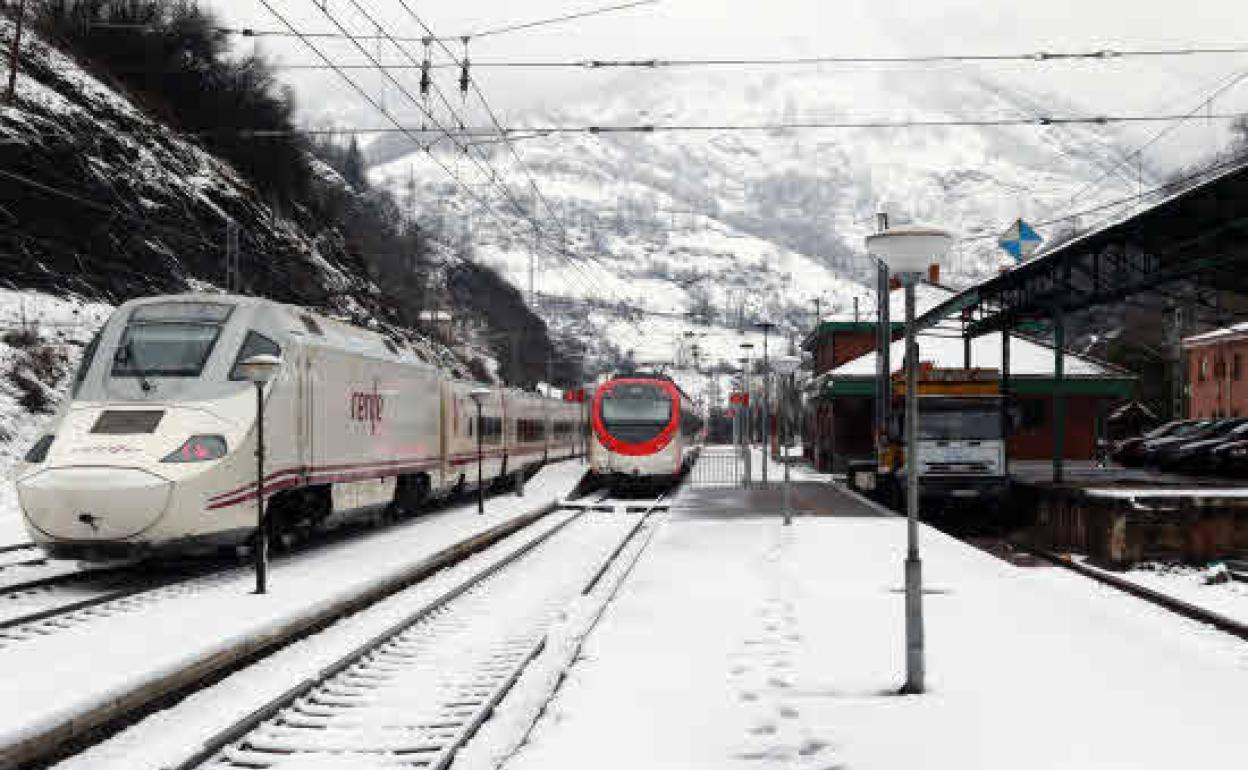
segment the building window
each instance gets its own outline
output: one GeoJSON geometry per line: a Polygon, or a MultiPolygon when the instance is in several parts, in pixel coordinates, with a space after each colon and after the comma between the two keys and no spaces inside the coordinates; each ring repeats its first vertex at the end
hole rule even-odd
{"type": "Polygon", "coordinates": [[[1202,382],[1206,380],[1208,375],[1208,359],[1204,355],[1199,359],[1198,374],[1198,380],[1202,382]]]}

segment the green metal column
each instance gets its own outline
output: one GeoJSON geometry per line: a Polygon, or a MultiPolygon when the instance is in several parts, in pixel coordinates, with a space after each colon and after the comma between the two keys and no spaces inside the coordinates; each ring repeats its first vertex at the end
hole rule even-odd
{"type": "Polygon", "coordinates": [[[1054,483],[1061,483],[1064,478],[1064,455],[1066,419],[1066,404],[1064,392],[1065,325],[1064,310],[1059,302],[1055,307],[1053,315],[1054,331],[1054,373],[1053,396],[1053,438],[1052,479],[1054,483]]]}
{"type": "Polygon", "coordinates": [[[1002,338],[1000,384],[1000,389],[1003,405],[1003,434],[1006,448],[1004,469],[1007,474],[1009,471],[1009,442],[1012,419],[1011,415],[1012,403],[1010,396],[1010,341],[1011,335],[1009,329],[1005,328],[1002,332],[1002,338]]]}

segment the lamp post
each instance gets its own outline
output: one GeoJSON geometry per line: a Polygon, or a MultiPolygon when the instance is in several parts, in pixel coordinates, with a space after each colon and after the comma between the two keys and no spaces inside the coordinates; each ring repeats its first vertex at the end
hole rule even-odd
{"type": "Polygon", "coordinates": [[[770,381],[771,373],[768,355],[768,340],[770,331],[775,328],[775,323],[764,321],[753,324],[757,328],[762,329],[764,335],[763,354],[763,377],[764,381],[763,404],[763,431],[762,482],[765,489],[768,483],[768,458],[771,447],[771,434],[770,423],[771,419],[770,404],[770,381]]]}
{"type": "Polygon", "coordinates": [[[253,559],[256,581],[255,593],[259,595],[265,594],[267,590],[269,531],[265,515],[264,472],[265,437],[264,430],[264,387],[273,378],[282,364],[282,358],[269,354],[259,354],[245,359],[239,366],[245,378],[254,383],[256,396],[256,417],[257,437],[256,460],[256,489],[257,509],[255,542],[253,550],[253,559]]]}
{"type": "Polygon", "coordinates": [[[791,525],[792,513],[788,444],[790,437],[788,427],[788,402],[791,396],[792,386],[791,380],[801,361],[797,356],[786,355],[778,358],[775,363],[776,372],[782,377],[783,389],[780,393],[779,402],[778,439],[782,452],[782,460],[784,467],[783,513],[785,527],[791,525]]]}
{"type": "Polygon", "coordinates": [[[743,368],[743,380],[745,396],[745,402],[744,418],[742,426],[742,445],[745,470],[745,486],[749,487],[752,483],[752,428],[751,419],[753,407],[750,383],[751,352],[754,346],[752,343],[746,342],[739,345],[744,354],[741,360],[743,368]]]}
{"type": "Polygon", "coordinates": [[[918,351],[915,339],[915,287],[923,270],[948,252],[953,238],[946,232],[933,228],[909,226],[883,230],[866,238],[866,249],[881,259],[905,287],[905,454],[907,514],[907,553],[905,565],[906,682],[901,692],[905,694],[918,694],[924,692],[924,637],[922,611],[921,564],[918,547],[919,483],[917,448],[917,365],[918,351]]]}
{"type": "Polygon", "coordinates": [[[478,482],[477,491],[478,515],[484,515],[483,457],[483,400],[491,396],[492,392],[489,388],[474,388],[469,394],[476,406],[477,416],[476,432],[477,436],[477,458],[478,482]]]}

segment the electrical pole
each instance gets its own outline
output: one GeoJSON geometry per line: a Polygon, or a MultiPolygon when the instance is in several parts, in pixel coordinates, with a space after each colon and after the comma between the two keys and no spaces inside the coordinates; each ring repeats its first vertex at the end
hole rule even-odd
{"type": "Polygon", "coordinates": [[[20,56],[20,48],[24,22],[25,0],[19,0],[15,22],[14,35],[10,55],[10,70],[6,98],[6,105],[11,106],[15,105],[16,93],[16,82],[20,56]]]}

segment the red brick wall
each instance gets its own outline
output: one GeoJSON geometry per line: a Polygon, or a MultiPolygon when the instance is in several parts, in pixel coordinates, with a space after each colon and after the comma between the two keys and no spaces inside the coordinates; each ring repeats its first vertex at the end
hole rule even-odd
{"type": "MultiPolygon", "coordinates": [[[[1018,396],[1013,400],[1021,412],[1039,413],[1043,420],[1039,424],[1027,425],[1018,428],[1010,435],[1008,449],[1009,459],[1030,460],[1047,460],[1053,456],[1053,406],[1051,396],[1018,396]],[[1036,405],[1029,408],[1028,404],[1036,405]]],[[[1063,455],[1068,459],[1091,460],[1095,458],[1096,423],[1099,403],[1106,400],[1100,397],[1071,395],[1066,397],[1066,425],[1063,455]]]]}
{"type": "Polygon", "coordinates": [[[874,331],[859,331],[853,332],[841,331],[825,334],[820,338],[816,349],[815,362],[817,376],[874,350],[877,344],[874,331]]]}
{"type": "Polygon", "coordinates": [[[1201,418],[1221,416],[1248,416],[1248,340],[1241,339],[1220,343],[1187,349],[1187,375],[1189,387],[1188,416],[1192,418],[1201,418]],[[1236,368],[1235,360],[1238,355],[1239,364],[1236,368]]]}

